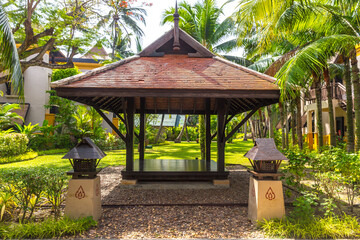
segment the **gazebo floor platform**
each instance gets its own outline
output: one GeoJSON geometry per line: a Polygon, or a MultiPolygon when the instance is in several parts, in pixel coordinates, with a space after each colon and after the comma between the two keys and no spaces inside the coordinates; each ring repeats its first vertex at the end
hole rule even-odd
{"type": "Polygon", "coordinates": [[[140,171],[140,164],[138,160],[134,160],[134,171],[129,172],[125,169],[121,172],[123,179],[149,180],[160,181],[205,181],[217,179],[227,179],[229,174],[228,171],[220,172],[217,171],[217,164],[214,160],[210,162],[210,169],[206,170],[206,164],[205,160],[191,159],[193,160],[185,159],[181,159],[177,160],[173,159],[145,159],[143,169],[144,170],[140,171]]]}

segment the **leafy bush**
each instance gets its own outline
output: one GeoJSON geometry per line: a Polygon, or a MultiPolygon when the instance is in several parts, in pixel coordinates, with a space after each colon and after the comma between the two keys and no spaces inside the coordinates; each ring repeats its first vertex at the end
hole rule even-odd
{"type": "Polygon", "coordinates": [[[66,148],[68,150],[76,145],[75,139],[72,139],[70,135],[66,134],[58,134],[46,136],[42,134],[38,134],[33,138],[30,148],[36,151],[43,151],[60,148],[62,149],[66,148]]]}
{"type": "Polygon", "coordinates": [[[51,174],[47,174],[45,180],[46,185],[45,186],[45,195],[48,203],[50,203],[55,217],[56,218],[60,217],[60,209],[61,205],[65,200],[65,196],[64,194],[66,190],[68,182],[68,178],[67,177],[64,173],[60,172],[56,172],[51,174]]]}
{"type": "Polygon", "coordinates": [[[19,109],[21,109],[20,108],[19,104],[11,103],[6,103],[4,104],[0,104],[0,130],[6,129],[14,125],[14,120],[19,119],[23,120],[24,119],[12,110],[19,109]]]}
{"type": "Polygon", "coordinates": [[[111,150],[124,149],[125,147],[125,143],[117,136],[113,134],[109,133],[105,135],[105,138],[96,138],[92,137],[92,139],[94,142],[100,149],[105,150],[111,150]]]}
{"type": "Polygon", "coordinates": [[[4,157],[13,156],[25,153],[27,149],[27,145],[29,140],[25,134],[13,133],[9,133],[11,134],[0,134],[0,157],[4,157]]]}
{"type": "MultiPolygon", "coordinates": [[[[169,141],[174,141],[182,130],[182,125],[181,127],[180,126],[178,127],[167,128],[166,131],[166,140],[169,141]]],[[[187,126],[188,136],[190,141],[195,141],[199,138],[198,127],[187,126]]],[[[185,130],[181,140],[184,141],[186,141],[186,130],[185,130]]]]}
{"type": "Polygon", "coordinates": [[[18,224],[6,225],[4,224],[0,225],[0,238],[5,239],[23,239],[34,238],[32,239],[57,238],[67,236],[74,236],[80,234],[97,225],[96,221],[95,221],[90,217],[74,220],[67,217],[64,217],[58,220],[51,219],[47,219],[41,222],[35,222],[23,224],[18,224]]]}
{"type": "Polygon", "coordinates": [[[26,153],[14,156],[4,157],[0,158],[0,164],[10,163],[24,161],[30,160],[36,158],[38,155],[38,153],[31,151],[27,152],[26,153]]]}
{"type": "Polygon", "coordinates": [[[261,229],[265,231],[267,235],[271,237],[282,238],[290,238],[313,239],[324,239],[331,238],[329,239],[350,238],[356,238],[360,237],[360,226],[356,218],[348,215],[344,215],[341,217],[334,217],[314,218],[310,220],[296,219],[291,218],[281,219],[273,219],[268,221],[264,221],[260,223],[261,229]]]}
{"type": "Polygon", "coordinates": [[[25,220],[30,220],[36,210],[44,200],[52,205],[55,216],[58,217],[60,204],[63,202],[64,194],[64,190],[67,185],[67,176],[62,172],[55,171],[54,169],[42,168],[21,168],[14,170],[10,169],[2,170],[0,177],[0,192],[4,194],[10,194],[13,198],[16,205],[19,208],[18,215],[19,222],[24,223],[25,220]]]}
{"type": "Polygon", "coordinates": [[[287,173],[286,182],[288,184],[297,187],[299,191],[303,191],[306,189],[312,190],[314,194],[318,196],[320,204],[325,215],[330,215],[334,214],[334,209],[340,213],[344,210],[342,205],[339,200],[340,198],[340,193],[346,193],[350,211],[353,211],[354,199],[360,195],[360,156],[357,154],[350,154],[341,148],[332,148],[324,150],[321,154],[313,152],[308,154],[297,149],[291,149],[285,152],[285,153],[289,160],[289,162],[285,169],[287,173]],[[309,180],[312,184],[307,186],[303,184],[303,180],[309,180]]]}

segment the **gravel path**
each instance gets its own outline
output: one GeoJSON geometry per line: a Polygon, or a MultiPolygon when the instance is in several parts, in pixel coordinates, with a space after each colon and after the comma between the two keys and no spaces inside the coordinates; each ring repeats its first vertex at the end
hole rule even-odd
{"type": "Polygon", "coordinates": [[[79,237],[86,238],[122,238],[126,239],[133,238],[218,238],[220,239],[227,238],[264,238],[263,234],[255,228],[257,227],[247,220],[247,207],[213,207],[191,206],[158,206],[154,207],[146,206],[139,206],[135,207],[105,208],[101,219],[97,228],[90,231],[79,237]]]}
{"type": "MultiPolygon", "coordinates": [[[[141,183],[134,186],[125,186],[120,184],[122,166],[105,168],[99,175],[101,176],[103,215],[97,227],[83,234],[80,238],[121,238],[125,239],[144,238],[216,238],[220,239],[229,238],[262,238],[266,237],[247,219],[247,209],[249,174],[242,166],[230,166],[230,187],[222,187],[214,186],[210,183],[141,183]],[[199,204],[217,204],[217,206],[203,206],[199,204]],[[178,206],[170,204],[194,204],[178,206]],[[219,206],[219,204],[228,204],[228,206],[219,206]],[[238,204],[231,207],[232,203],[238,204]]],[[[292,199],[286,198],[285,202],[291,202],[292,199]]]]}

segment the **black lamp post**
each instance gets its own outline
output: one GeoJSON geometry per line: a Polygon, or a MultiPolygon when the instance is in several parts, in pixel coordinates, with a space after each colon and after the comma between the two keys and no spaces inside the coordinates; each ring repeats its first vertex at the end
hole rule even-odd
{"type": "Polygon", "coordinates": [[[98,147],[95,144],[90,138],[86,137],[72,149],[61,159],[69,159],[69,160],[74,170],[67,172],[68,175],[72,175],[74,180],[79,178],[86,179],[92,179],[96,177],[97,173],[99,173],[101,169],[96,169],[101,159],[107,155],[98,147]]]}

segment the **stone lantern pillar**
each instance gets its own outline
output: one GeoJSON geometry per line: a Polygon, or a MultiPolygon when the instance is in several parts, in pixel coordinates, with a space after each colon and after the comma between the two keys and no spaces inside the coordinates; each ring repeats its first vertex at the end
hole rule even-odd
{"type": "Polygon", "coordinates": [[[279,177],[283,175],[277,172],[282,160],[289,160],[281,153],[277,149],[273,138],[260,138],[255,140],[254,147],[245,154],[244,156],[248,158],[254,170],[251,171],[249,191],[248,212],[248,216],[251,221],[266,220],[273,218],[282,218],[285,214],[285,209],[283,191],[282,183],[279,177]]]}
{"type": "Polygon", "coordinates": [[[72,218],[78,218],[92,216],[94,220],[98,220],[101,216],[102,211],[101,206],[101,198],[100,177],[96,175],[102,169],[96,169],[101,159],[107,155],[102,150],[98,148],[90,138],[85,138],[79,143],[64,156],[63,159],[68,159],[74,169],[66,173],[69,175],[73,175],[69,182],[68,191],[66,199],[65,214],[66,215],[72,218]]]}

